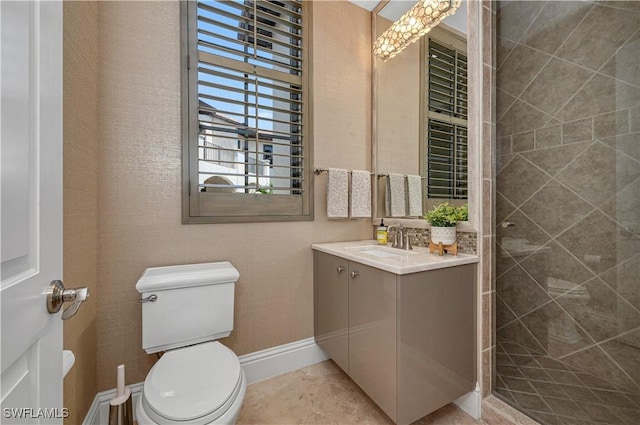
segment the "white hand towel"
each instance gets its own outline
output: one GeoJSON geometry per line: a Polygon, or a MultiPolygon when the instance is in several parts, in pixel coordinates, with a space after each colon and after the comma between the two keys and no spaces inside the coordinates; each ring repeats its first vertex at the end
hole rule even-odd
{"type": "Polygon", "coordinates": [[[408,215],[413,217],[417,216],[420,217],[423,215],[422,204],[422,177],[415,175],[408,175],[407,178],[408,206],[408,215]]]}
{"type": "Polygon", "coordinates": [[[348,218],[348,174],[346,169],[336,169],[330,168],[328,171],[327,198],[327,214],[328,218],[348,218]]]}
{"type": "Polygon", "coordinates": [[[389,174],[387,181],[385,193],[385,197],[386,215],[392,217],[402,217],[406,216],[406,199],[405,176],[398,174],[389,174]]]}
{"type": "Polygon", "coordinates": [[[350,216],[356,218],[371,217],[371,174],[369,171],[353,170],[351,178],[350,201],[350,216]]]}

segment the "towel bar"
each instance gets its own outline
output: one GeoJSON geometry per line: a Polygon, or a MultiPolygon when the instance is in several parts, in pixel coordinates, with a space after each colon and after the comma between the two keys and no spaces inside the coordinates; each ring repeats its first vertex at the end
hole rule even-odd
{"type": "MultiPolygon", "coordinates": [[[[323,173],[328,172],[328,168],[314,168],[313,172],[315,175],[319,175],[323,173]]],[[[386,177],[389,175],[387,173],[377,174],[373,173],[369,173],[373,176],[374,175],[376,175],[378,179],[381,178],[386,177]]],[[[428,178],[426,177],[422,177],[420,178],[424,180],[428,178]]],[[[351,171],[349,171],[347,172],[351,174],[351,171]]]]}
{"type": "MultiPolygon", "coordinates": [[[[314,171],[313,171],[315,175],[319,175],[323,173],[328,172],[328,168],[314,168],[314,171]]],[[[346,171],[350,174],[353,172],[351,171],[346,171]]],[[[374,175],[374,173],[369,173],[372,175],[374,175]]]]}

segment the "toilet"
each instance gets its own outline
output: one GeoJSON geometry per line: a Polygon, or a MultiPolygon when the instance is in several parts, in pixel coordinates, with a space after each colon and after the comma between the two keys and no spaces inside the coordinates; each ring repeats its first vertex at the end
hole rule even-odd
{"type": "Polygon", "coordinates": [[[591,299],[590,295],[585,285],[576,284],[576,283],[553,277],[547,277],[547,291],[550,296],[555,299],[563,295],[565,299],[569,299],[573,302],[581,306],[585,306],[591,299]]]}
{"type": "Polygon", "coordinates": [[[246,392],[246,379],[238,358],[234,352],[215,340],[228,336],[233,328],[235,282],[239,277],[238,271],[228,262],[210,263],[151,268],[146,270],[136,284],[137,291],[141,294],[142,316],[142,347],[148,354],[164,352],[147,375],[142,392],[136,404],[135,414],[138,425],[153,424],[235,424],[246,392]]]}
{"type": "MultiPolygon", "coordinates": [[[[589,293],[585,285],[580,286],[575,283],[561,279],[552,277],[547,277],[547,292],[554,299],[562,297],[565,303],[570,303],[573,310],[582,314],[589,313],[588,305],[591,298],[589,293]]],[[[547,350],[563,349],[561,348],[554,348],[553,341],[559,341],[562,346],[577,344],[584,339],[581,332],[578,328],[575,321],[565,314],[561,314],[548,317],[547,324],[547,334],[549,338],[547,342],[547,350]]]]}

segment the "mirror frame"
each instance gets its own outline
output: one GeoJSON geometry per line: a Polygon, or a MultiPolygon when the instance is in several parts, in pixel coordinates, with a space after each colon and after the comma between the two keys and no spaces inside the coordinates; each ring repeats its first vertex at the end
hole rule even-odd
{"type": "MultiPolygon", "coordinates": [[[[483,175],[482,152],[484,138],[490,139],[492,132],[491,122],[483,123],[482,118],[483,85],[484,75],[491,76],[491,64],[483,64],[482,37],[491,35],[482,31],[482,2],[478,0],[467,0],[467,36],[468,58],[468,170],[469,174],[468,183],[469,222],[459,224],[459,230],[471,232],[480,230],[481,204],[482,197],[491,195],[492,186],[490,180],[483,182],[483,175]]],[[[371,146],[371,168],[374,174],[378,175],[378,131],[377,127],[378,95],[377,85],[378,79],[377,61],[372,52],[371,68],[371,120],[372,126],[371,133],[372,137],[371,146]]],[[[374,183],[372,194],[372,209],[373,215],[372,224],[377,225],[381,219],[387,219],[388,224],[402,223],[405,227],[422,228],[429,228],[428,223],[422,219],[384,217],[378,211],[378,185],[374,183]]],[[[377,37],[377,15],[391,0],[381,0],[371,13],[371,32],[372,46],[377,37]]],[[[484,102],[490,102],[491,97],[486,93],[484,102]]],[[[490,81],[486,81],[487,91],[490,87],[490,81]]]]}

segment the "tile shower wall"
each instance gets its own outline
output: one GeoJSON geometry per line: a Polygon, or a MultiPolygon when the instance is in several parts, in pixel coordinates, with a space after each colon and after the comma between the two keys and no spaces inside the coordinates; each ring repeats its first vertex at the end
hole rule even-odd
{"type": "MultiPolygon", "coordinates": [[[[495,346],[496,342],[495,325],[495,279],[496,275],[495,260],[495,197],[495,159],[496,147],[495,143],[496,125],[496,95],[495,91],[496,57],[495,41],[496,31],[496,10],[494,2],[486,0],[481,3],[481,32],[475,35],[480,39],[482,56],[481,65],[482,70],[481,83],[482,87],[481,118],[480,123],[482,128],[481,149],[477,150],[481,157],[481,185],[482,223],[479,249],[482,261],[481,266],[481,284],[480,288],[481,300],[481,326],[479,338],[481,375],[479,379],[481,385],[483,398],[490,396],[494,386],[495,346]]],[[[483,418],[488,423],[492,423],[495,418],[485,413],[489,410],[483,407],[483,418]]],[[[473,2],[469,2],[469,11],[474,9],[473,2]]]]}
{"type": "Polygon", "coordinates": [[[640,2],[538,2],[499,2],[497,6],[497,94],[496,260],[497,394],[543,423],[581,423],[640,424],[640,236],[640,2]]]}

